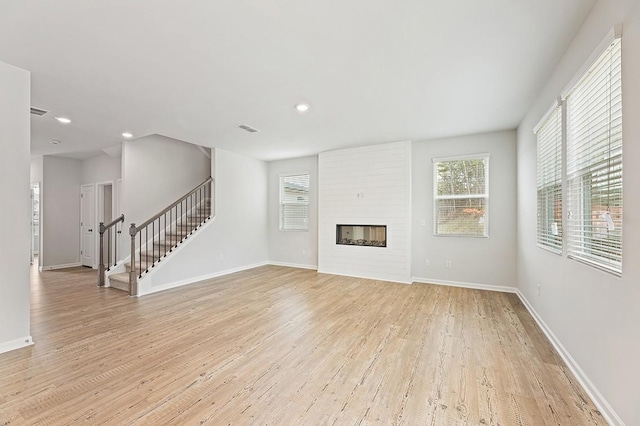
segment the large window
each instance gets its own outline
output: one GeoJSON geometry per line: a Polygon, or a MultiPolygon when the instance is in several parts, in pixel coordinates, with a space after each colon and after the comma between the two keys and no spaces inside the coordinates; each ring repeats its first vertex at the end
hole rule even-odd
{"type": "Polygon", "coordinates": [[[562,253],[562,107],[556,105],[536,130],[537,142],[537,241],[539,246],[557,253],[562,253]]]}
{"type": "Polygon", "coordinates": [[[442,236],[470,236],[483,237],[488,236],[488,176],[489,154],[480,154],[475,156],[434,159],[434,234],[442,236]]]}
{"type": "Polygon", "coordinates": [[[309,174],[297,174],[295,175],[286,175],[280,176],[280,230],[285,231],[308,231],[309,201],[309,174]]]}
{"type": "Polygon", "coordinates": [[[621,39],[616,39],[608,47],[567,94],[565,99],[567,112],[566,128],[567,136],[567,202],[568,214],[566,227],[567,239],[567,252],[570,257],[620,275],[622,268],[622,108],[621,65],[621,39]]]}

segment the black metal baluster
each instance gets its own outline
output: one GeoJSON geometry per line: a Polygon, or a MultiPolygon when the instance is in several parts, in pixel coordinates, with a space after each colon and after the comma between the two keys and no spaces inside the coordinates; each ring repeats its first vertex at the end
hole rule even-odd
{"type": "MultiPolygon", "coordinates": [[[[142,264],[141,259],[142,245],[141,240],[142,242],[142,238],[141,236],[142,232],[139,232],[139,255],[138,253],[139,261],[138,265],[139,271],[139,277],[137,278],[141,278],[142,274],[142,264]]],[[[134,268],[135,266],[135,253],[132,253],[132,257],[134,264],[134,268]]]]}
{"type": "Polygon", "coordinates": [[[106,269],[108,270],[110,269],[111,259],[111,229],[108,230],[107,239],[107,249],[108,247],[107,256],[107,265],[109,265],[110,266],[106,269]]]}
{"type": "Polygon", "coordinates": [[[114,256],[113,261],[114,259],[114,265],[117,261],[117,256],[118,236],[118,224],[116,224],[113,228],[113,246],[114,256]]]}

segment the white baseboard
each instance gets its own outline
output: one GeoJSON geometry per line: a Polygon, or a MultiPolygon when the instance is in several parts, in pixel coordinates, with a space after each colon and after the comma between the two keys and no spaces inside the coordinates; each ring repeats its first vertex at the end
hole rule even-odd
{"type": "Polygon", "coordinates": [[[270,265],[287,267],[303,269],[316,270],[318,269],[317,265],[311,265],[299,264],[283,262],[273,261],[268,261],[269,266],[270,265]]]}
{"type": "Polygon", "coordinates": [[[0,354],[24,347],[29,346],[34,344],[33,340],[31,336],[26,336],[21,338],[6,342],[0,343],[0,354]]]}
{"type": "Polygon", "coordinates": [[[404,279],[400,277],[383,277],[366,275],[352,274],[348,274],[340,272],[323,270],[318,269],[318,273],[337,275],[356,278],[370,279],[371,280],[392,282],[396,283],[407,284],[412,284],[411,279],[404,279]]]}
{"type": "Polygon", "coordinates": [[[456,287],[475,289],[492,291],[512,293],[516,293],[518,292],[517,288],[504,286],[485,284],[454,281],[443,280],[426,278],[417,277],[413,277],[412,281],[416,283],[432,284],[456,287]]]}
{"type": "Polygon", "coordinates": [[[61,264],[57,265],[44,266],[40,268],[41,271],[50,270],[64,269],[67,268],[83,266],[80,262],[76,263],[61,264]]]}
{"type": "Polygon", "coordinates": [[[516,293],[529,312],[537,323],[575,377],[608,423],[617,426],[625,426],[624,422],[613,409],[579,365],[566,349],[529,302],[519,288],[516,293]]]}
{"type": "Polygon", "coordinates": [[[148,289],[149,291],[139,293],[138,296],[146,295],[166,290],[191,284],[209,279],[218,277],[266,265],[269,263],[265,261],[266,262],[261,262],[216,272],[200,276],[156,286],[152,286],[148,289]]]}

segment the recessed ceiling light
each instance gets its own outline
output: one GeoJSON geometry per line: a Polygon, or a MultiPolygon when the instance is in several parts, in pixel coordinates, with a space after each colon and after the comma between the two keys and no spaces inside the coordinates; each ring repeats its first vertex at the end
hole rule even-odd
{"type": "Polygon", "coordinates": [[[308,111],[310,107],[308,104],[300,103],[301,104],[297,104],[295,107],[297,111],[303,113],[308,111]]]}
{"type": "Polygon", "coordinates": [[[52,140],[51,139],[50,144],[55,145],[61,144],[60,143],[60,141],[58,140],[52,140]]]}
{"type": "Polygon", "coordinates": [[[133,137],[133,134],[129,132],[123,132],[122,135],[124,138],[129,138],[133,137]]]}
{"type": "Polygon", "coordinates": [[[67,124],[71,123],[71,119],[64,117],[55,117],[56,120],[63,124],[67,124]]]}

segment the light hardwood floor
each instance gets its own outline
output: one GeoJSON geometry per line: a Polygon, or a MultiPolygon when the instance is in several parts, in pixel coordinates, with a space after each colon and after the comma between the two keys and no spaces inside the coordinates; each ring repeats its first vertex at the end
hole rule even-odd
{"type": "Polygon", "coordinates": [[[313,271],[267,266],[136,299],[114,289],[95,288],[95,271],[80,268],[32,274],[32,332],[36,345],[0,355],[0,425],[15,424],[172,424],[339,425],[374,424],[437,425],[604,425],[604,420],[515,295],[422,284],[406,285],[320,274],[313,271]]]}

